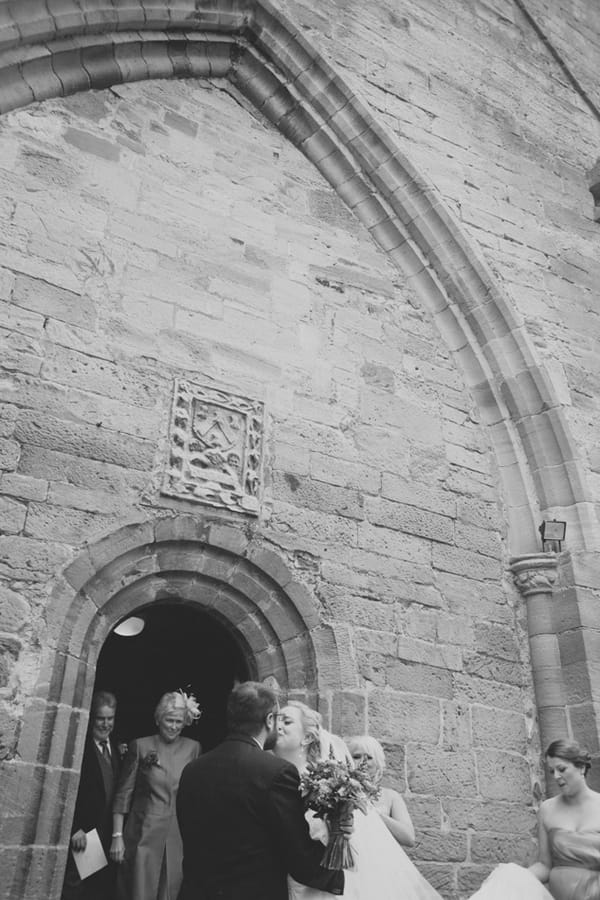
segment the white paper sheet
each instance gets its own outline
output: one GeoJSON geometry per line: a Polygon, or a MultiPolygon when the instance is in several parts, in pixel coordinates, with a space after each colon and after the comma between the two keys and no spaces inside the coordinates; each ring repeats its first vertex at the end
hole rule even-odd
{"type": "Polygon", "coordinates": [[[97,830],[94,829],[86,833],[86,846],[85,850],[77,852],[73,852],[73,857],[77,867],[79,875],[82,880],[97,872],[108,864],[97,830]]]}

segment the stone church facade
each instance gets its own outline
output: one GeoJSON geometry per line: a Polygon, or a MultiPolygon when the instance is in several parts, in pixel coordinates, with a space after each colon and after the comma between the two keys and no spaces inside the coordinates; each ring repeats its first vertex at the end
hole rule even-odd
{"type": "Polygon", "coordinates": [[[0,3],[0,787],[0,872],[10,900],[59,898],[92,691],[106,685],[148,706],[154,685],[176,676],[172,657],[181,649],[181,675],[211,706],[211,673],[226,686],[236,677],[264,679],[320,708],[327,726],[344,735],[370,732],[386,747],[389,782],[403,792],[417,830],[413,859],[447,900],[470,895],[497,861],[533,859],[535,806],[546,790],[540,752],[552,738],[571,734],[600,756],[598,554],[600,329],[596,300],[600,274],[600,100],[595,63],[600,46],[600,10],[594,0],[470,0],[466,3],[257,0],[32,0],[0,3]],[[147,651],[113,650],[117,624],[133,614],[174,629],[173,646],[158,639],[147,651]],[[552,519],[567,523],[564,543],[548,553],[537,528],[552,519]]]}

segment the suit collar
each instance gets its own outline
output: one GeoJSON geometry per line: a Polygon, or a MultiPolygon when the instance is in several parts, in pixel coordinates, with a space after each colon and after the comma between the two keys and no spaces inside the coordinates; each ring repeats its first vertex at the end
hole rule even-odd
{"type": "Polygon", "coordinates": [[[238,732],[235,732],[228,735],[226,739],[228,741],[237,741],[245,743],[250,745],[257,749],[262,751],[263,749],[260,745],[255,738],[247,734],[238,732]]]}

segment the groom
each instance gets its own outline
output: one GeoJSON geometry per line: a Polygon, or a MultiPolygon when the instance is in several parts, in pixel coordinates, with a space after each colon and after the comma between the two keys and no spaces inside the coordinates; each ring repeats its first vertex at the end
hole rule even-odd
{"type": "Polygon", "coordinates": [[[338,895],[344,892],[344,874],[323,869],[319,863],[324,851],[323,845],[310,839],[299,791],[299,778],[295,766],[263,750],[275,740],[278,706],[276,694],[260,682],[244,682],[233,689],[228,700],[227,714],[229,735],[221,745],[189,764],[182,773],[177,798],[177,816],[183,840],[184,856],[184,883],[181,897],[190,900],[288,900],[287,873],[303,884],[338,895]]]}

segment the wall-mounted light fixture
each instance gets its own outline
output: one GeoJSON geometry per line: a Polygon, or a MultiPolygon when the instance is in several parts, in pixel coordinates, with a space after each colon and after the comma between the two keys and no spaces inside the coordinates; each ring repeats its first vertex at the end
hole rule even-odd
{"type": "Polygon", "coordinates": [[[566,528],[566,522],[555,520],[544,520],[539,527],[539,531],[542,539],[542,544],[543,552],[561,552],[561,545],[565,538],[566,528]]]}
{"type": "Polygon", "coordinates": [[[121,621],[113,630],[114,633],[119,636],[128,637],[135,636],[141,633],[145,626],[145,622],[143,618],[135,616],[131,616],[121,621]]]}

